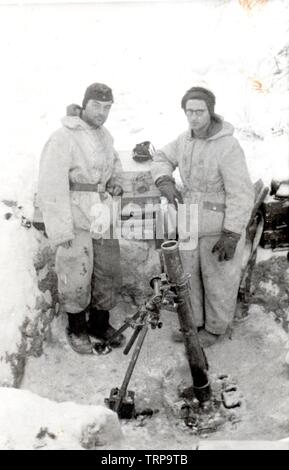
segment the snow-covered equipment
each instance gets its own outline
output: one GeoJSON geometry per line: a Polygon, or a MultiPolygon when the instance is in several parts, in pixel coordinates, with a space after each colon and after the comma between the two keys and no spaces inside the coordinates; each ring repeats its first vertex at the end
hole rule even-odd
{"type": "Polygon", "coordinates": [[[277,180],[273,179],[271,182],[271,186],[270,195],[274,195],[276,199],[289,198],[289,180],[277,180]]]}

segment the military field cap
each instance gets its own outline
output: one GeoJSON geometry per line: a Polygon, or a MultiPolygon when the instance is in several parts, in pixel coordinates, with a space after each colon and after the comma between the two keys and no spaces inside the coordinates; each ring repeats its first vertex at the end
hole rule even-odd
{"type": "Polygon", "coordinates": [[[107,85],[100,83],[93,83],[93,84],[89,86],[86,90],[83,100],[82,105],[83,109],[85,108],[88,101],[92,99],[92,100],[103,101],[112,101],[113,103],[113,96],[111,88],[110,89],[107,85]]]}
{"type": "Polygon", "coordinates": [[[214,94],[210,90],[203,87],[198,86],[190,88],[187,92],[186,92],[181,101],[181,106],[184,111],[188,100],[193,99],[201,100],[205,101],[208,108],[208,110],[211,116],[215,116],[214,110],[216,99],[214,94]]]}

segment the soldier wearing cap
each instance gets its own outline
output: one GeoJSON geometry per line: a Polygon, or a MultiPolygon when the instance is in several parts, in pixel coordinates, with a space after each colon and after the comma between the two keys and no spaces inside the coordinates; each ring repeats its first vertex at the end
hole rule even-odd
{"type": "MultiPolygon", "coordinates": [[[[101,205],[102,201],[108,202],[113,196],[120,196],[122,192],[121,180],[122,168],[118,155],[114,148],[112,136],[104,126],[113,103],[113,96],[111,88],[104,84],[94,83],[86,89],[81,107],[77,105],[71,105],[67,110],[67,116],[62,119],[62,127],[53,133],[45,145],[41,157],[39,173],[38,202],[42,212],[47,234],[51,243],[57,247],[55,265],[58,278],[58,287],[59,297],[68,318],[67,337],[72,348],[78,353],[89,354],[93,352],[92,338],[109,339],[116,330],[109,324],[109,312],[116,304],[116,296],[121,284],[120,257],[119,243],[117,239],[101,237],[99,233],[93,231],[93,208],[101,205]]],[[[111,346],[119,346],[125,337],[121,336],[111,346]]]]}
{"type": "Polygon", "coordinates": [[[234,315],[241,274],[241,269],[245,239],[245,229],[250,217],[254,200],[254,190],[249,176],[244,153],[237,139],[233,135],[234,127],[215,113],[215,95],[208,88],[197,86],[189,89],[182,98],[181,105],[190,127],[176,139],[157,152],[152,165],[152,175],[156,185],[171,204],[196,204],[198,208],[198,243],[196,249],[183,252],[182,258],[185,270],[190,274],[191,298],[195,320],[203,346],[208,347],[215,343],[218,337],[224,334],[234,315]],[[183,185],[182,193],[176,189],[173,173],[178,166],[183,185]]]}

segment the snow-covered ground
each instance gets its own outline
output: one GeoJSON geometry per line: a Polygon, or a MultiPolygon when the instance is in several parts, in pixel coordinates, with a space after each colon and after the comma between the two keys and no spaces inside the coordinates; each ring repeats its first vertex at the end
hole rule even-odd
{"type": "Polygon", "coordinates": [[[21,391],[17,389],[0,388],[0,414],[1,418],[0,431],[0,448],[14,450],[56,449],[69,450],[80,450],[93,448],[97,445],[103,445],[111,442],[121,436],[121,429],[116,415],[105,407],[97,406],[80,406],[72,402],[56,403],[40,397],[28,391],[21,391]]]}
{"type": "MultiPolygon", "coordinates": [[[[115,101],[107,126],[115,138],[115,148],[121,152],[125,168],[130,169],[130,151],[138,141],[149,140],[158,148],[185,130],[186,122],[179,103],[183,93],[196,82],[206,82],[217,96],[216,111],[235,125],[237,135],[245,150],[252,179],[262,178],[266,184],[274,177],[289,177],[288,160],[289,87],[288,82],[289,4],[287,0],[250,1],[240,0],[216,0],[183,2],[178,0],[169,2],[127,2],[62,5],[27,5],[25,1],[17,2],[17,6],[0,6],[1,102],[3,109],[0,119],[1,131],[0,174],[0,200],[15,200],[23,207],[22,213],[29,218],[33,213],[33,198],[36,187],[39,156],[43,145],[51,132],[57,128],[68,104],[73,102],[81,103],[85,87],[94,81],[105,82],[113,88],[115,101]]],[[[32,260],[37,241],[21,225],[21,213],[0,202],[0,322],[9,320],[8,329],[1,329],[0,356],[6,353],[8,343],[19,336],[17,326],[28,312],[33,312],[38,294],[32,260]],[[4,218],[8,211],[14,213],[10,219],[4,218]]]]}

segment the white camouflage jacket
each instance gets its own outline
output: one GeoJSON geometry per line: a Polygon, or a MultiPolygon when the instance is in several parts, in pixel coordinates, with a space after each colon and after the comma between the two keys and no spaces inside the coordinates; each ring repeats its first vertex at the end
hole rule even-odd
{"type": "Polygon", "coordinates": [[[155,154],[151,169],[154,181],[164,175],[172,176],[174,170],[178,167],[184,187],[183,191],[185,202],[198,205],[198,231],[199,235],[218,233],[224,228],[237,233],[241,233],[248,223],[254,202],[254,189],[248,171],[244,153],[238,141],[233,135],[234,129],[232,125],[219,119],[211,136],[204,139],[193,138],[190,130],[183,133],[175,140],[168,144],[155,154]]]}
{"type": "Polygon", "coordinates": [[[74,239],[74,229],[91,230],[91,207],[100,201],[98,193],[90,192],[70,191],[69,186],[70,182],[97,184],[106,185],[108,181],[121,184],[122,167],[118,155],[113,146],[113,138],[105,127],[93,129],[80,118],[75,116],[62,118],[62,127],[51,135],[42,152],[40,163],[37,202],[42,212],[47,234],[51,242],[56,245],[74,239]]]}

